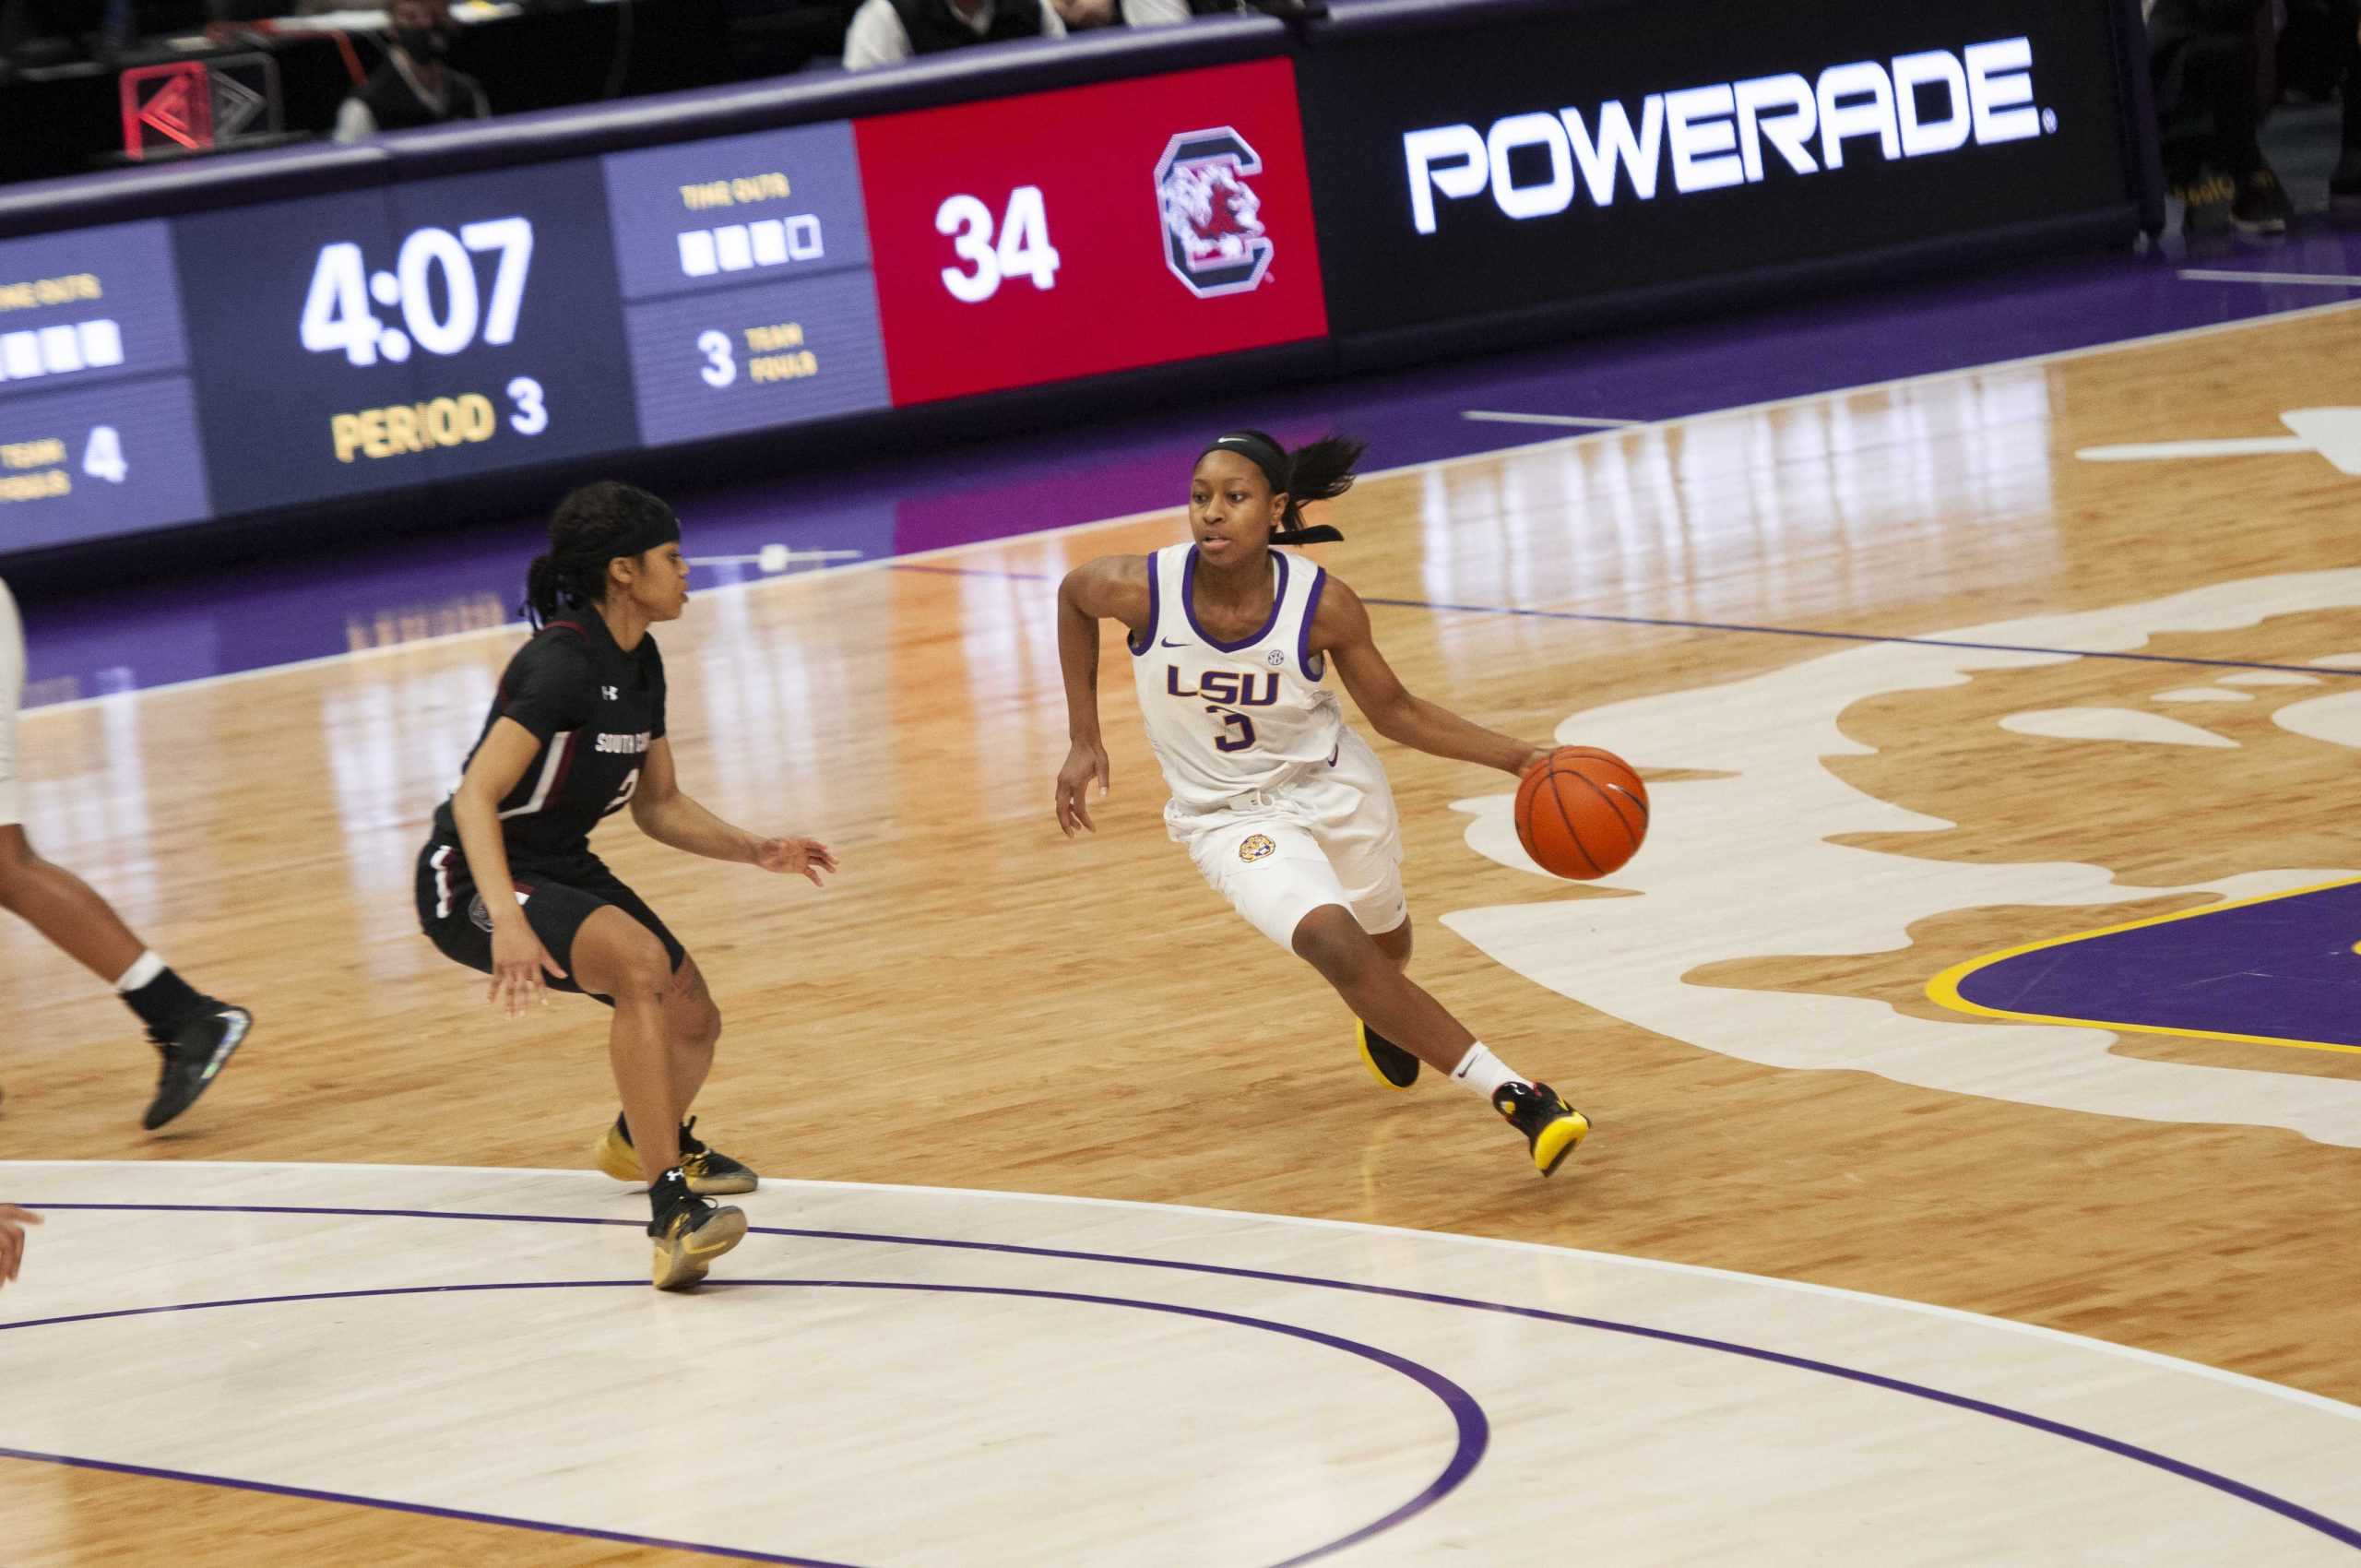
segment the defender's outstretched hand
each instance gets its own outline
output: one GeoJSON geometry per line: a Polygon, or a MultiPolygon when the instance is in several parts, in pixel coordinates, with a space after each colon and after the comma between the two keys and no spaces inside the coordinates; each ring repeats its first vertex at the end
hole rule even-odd
{"type": "Polygon", "coordinates": [[[832,852],[820,841],[809,837],[787,837],[757,840],[753,863],[767,871],[779,873],[801,873],[815,885],[825,885],[821,873],[835,873],[838,868],[832,852]]]}

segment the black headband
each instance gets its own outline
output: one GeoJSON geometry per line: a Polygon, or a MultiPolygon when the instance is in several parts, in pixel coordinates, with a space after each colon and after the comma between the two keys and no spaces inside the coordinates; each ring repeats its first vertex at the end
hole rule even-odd
{"type": "Polygon", "coordinates": [[[621,556],[636,557],[650,550],[678,542],[682,537],[678,516],[668,506],[660,508],[635,508],[638,515],[633,527],[612,544],[604,548],[603,553],[607,561],[621,556]]]}
{"type": "Polygon", "coordinates": [[[1215,440],[1200,456],[1199,461],[1215,450],[1226,450],[1249,458],[1264,473],[1274,493],[1290,493],[1290,500],[1283,520],[1286,525],[1273,532],[1268,542],[1277,546],[1342,541],[1343,534],[1329,525],[1302,526],[1300,510],[1291,494],[1291,459],[1276,442],[1258,431],[1243,430],[1228,434],[1215,440]]]}
{"type": "Polygon", "coordinates": [[[1247,457],[1264,472],[1274,493],[1284,493],[1288,490],[1290,463],[1286,454],[1275,442],[1258,432],[1240,431],[1225,434],[1215,441],[1200,455],[1200,458],[1215,450],[1227,450],[1247,457]]]}

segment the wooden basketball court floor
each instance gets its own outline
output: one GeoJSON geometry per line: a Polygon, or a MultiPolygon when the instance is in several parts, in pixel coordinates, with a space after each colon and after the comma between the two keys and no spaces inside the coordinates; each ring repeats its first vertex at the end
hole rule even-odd
{"type": "Polygon", "coordinates": [[[2361,548],[2353,500],[2361,315],[2343,310],[1571,439],[1373,477],[1333,510],[1347,539],[1311,552],[1371,600],[1380,642],[1414,689],[1513,733],[1609,746],[1650,778],[1655,827],[1629,869],[1595,885],[1543,879],[1514,849],[1507,778],[1381,746],[1405,814],[1419,977],[1512,1062],[1566,1088],[1598,1131],[1549,1182],[1469,1094],[1430,1083],[1392,1097],[1358,1066],[1342,1005],[1206,891],[1159,824],[1162,794],[1111,636],[1101,692],[1115,780],[1094,837],[1063,841],[1049,808],[1065,743],[1052,588],[1072,563],[1184,538],[1178,511],[706,594],[664,636],[683,780],[728,817],[827,838],[844,871],[826,891],[674,855],[611,823],[599,845],[697,954],[728,1023],[699,1130],[771,1178],[746,1204],[760,1230],[695,1297],[646,1291],[642,1199],[581,1168],[612,1102],[599,1010],[572,998],[510,1024],[413,930],[411,858],[519,633],[478,635],[27,715],[30,818],[42,849],[101,885],[182,968],[258,1012],[255,1039],[195,1113],[161,1137],[136,1130],[148,1075],[117,1004],[17,924],[1,925],[0,1194],[50,1208],[0,1313],[0,1563],[930,1563],[2330,1562],[2361,1550],[2361,1056],[2355,748],[2361,747],[2361,548]]]}

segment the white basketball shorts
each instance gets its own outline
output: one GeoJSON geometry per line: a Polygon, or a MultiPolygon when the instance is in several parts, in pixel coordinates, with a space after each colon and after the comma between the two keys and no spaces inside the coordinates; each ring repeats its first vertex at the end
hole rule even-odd
{"type": "Polygon", "coordinates": [[[1403,854],[1397,812],[1381,764],[1368,744],[1348,730],[1341,738],[1335,765],[1306,778],[1247,798],[1225,810],[1197,815],[1168,814],[1171,836],[1186,845],[1202,876],[1258,930],[1288,952],[1298,925],[1314,909],[1333,904],[1347,908],[1362,929],[1375,936],[1399,928],[1408,917],[1400,868],[1403,854]]]}
{"type": "Polygon", "coordinates": [[[22,823],[18,735],[18,719],[26,671],[26,653],[19,615],[4,580],[0,582],[0,828],[22,823]]]}

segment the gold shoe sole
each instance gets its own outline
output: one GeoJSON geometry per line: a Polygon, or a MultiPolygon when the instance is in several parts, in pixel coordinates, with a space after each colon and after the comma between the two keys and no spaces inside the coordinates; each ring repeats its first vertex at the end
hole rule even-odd
{"type": "Polygon", "coordinates": [[[651,1280],[655,1289],[669,1290],[684,1289],[705,1278],[714,1260],[737,1246],[749,1231],[745,1214],[732,1207],[719,1210],[704,1226],[675,1240],[658,1243],[655,1252],[651,1280]]]}
{"type": "Polygon", "coordinates": [[[635,1150],[618,1136],[611,1125],[594,1146],[593,1158],[595,1167],[613,1179],[644,1187],[646,1182],[635,1150]]]}
{"type": "Polygon", "coordinates": [[[1545,1126],[1534,1139],[1532,1152],[1536,1167],[1544,1177],[1551,1174],[1586,1136],[1591,1129],[1587,1119],[1579,1111],[1574,1111],[1545,1126]]]}

